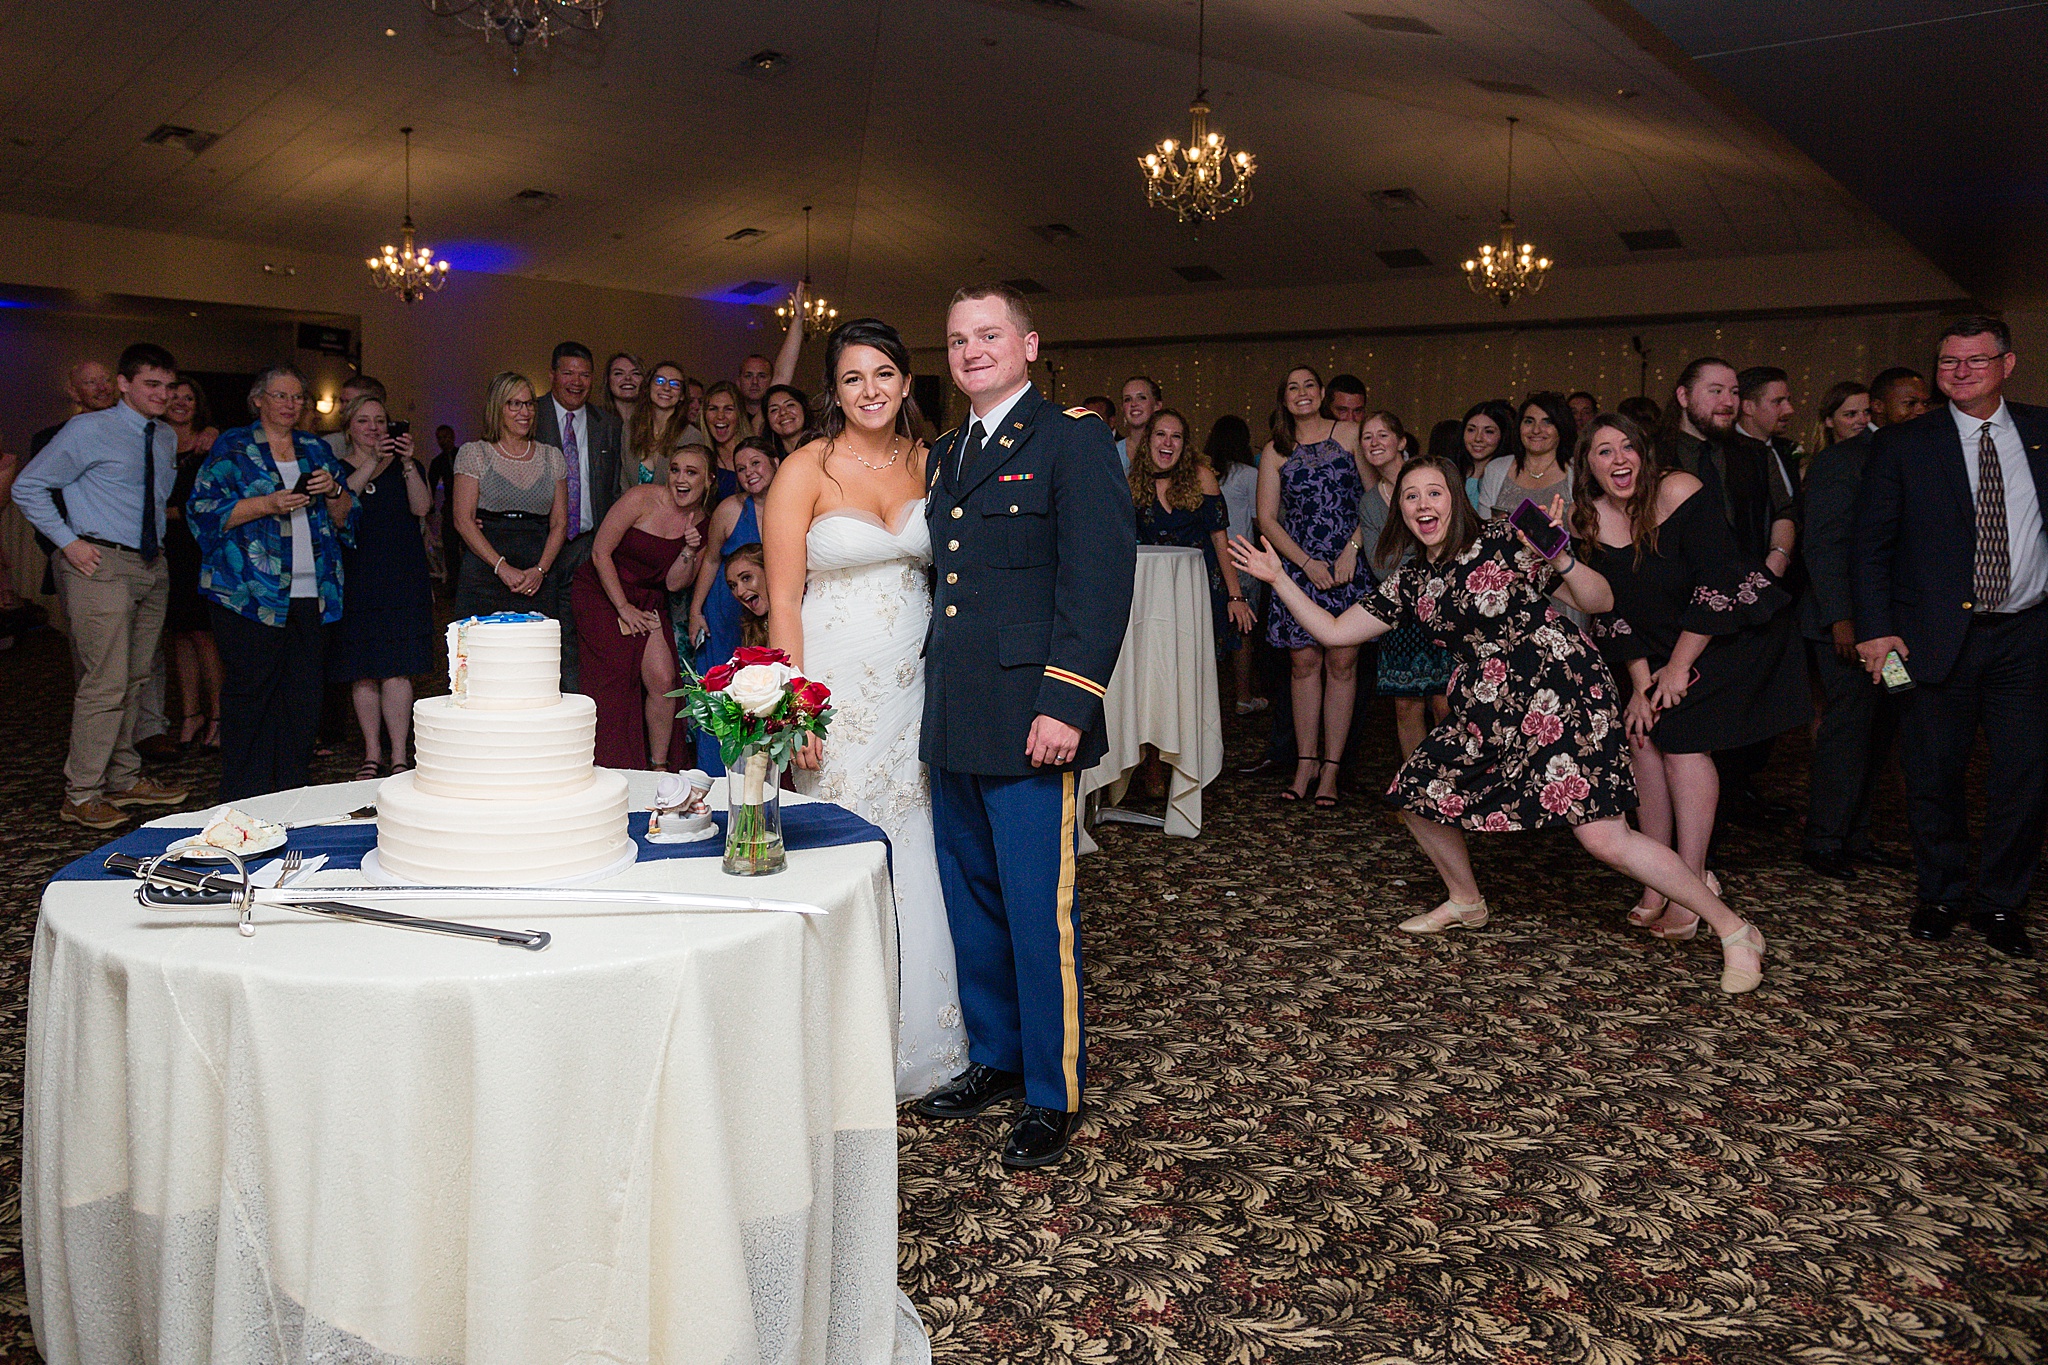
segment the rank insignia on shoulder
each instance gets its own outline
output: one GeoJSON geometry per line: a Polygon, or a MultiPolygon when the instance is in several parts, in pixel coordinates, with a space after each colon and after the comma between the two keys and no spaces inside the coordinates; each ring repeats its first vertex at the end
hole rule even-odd
{"type": "Polygon", "coordinates": [[[1065,415],[1075,418],[1088,417],[1094,417],[1098,420],[1102,420],[1099,414],[1090,408],[1081,406],[1065,408],[1065,415]]]}
{"type": "Polygon", "coordinates": [[[1034,474],[1030,472],[998,475],[998,482],[1030,481],[1034,478],[1034,474]]]}

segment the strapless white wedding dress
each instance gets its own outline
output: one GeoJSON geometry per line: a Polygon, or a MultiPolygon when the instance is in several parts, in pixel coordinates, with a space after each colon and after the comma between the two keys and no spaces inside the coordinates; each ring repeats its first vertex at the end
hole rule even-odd
{"type": "Polygon", "coordinates": [[[932,609],[926,572],[933,556],[921,499],[898,512],[903,522],[893,530],[861,510],[841,509],[820,516],[807,531],[807,582],[803,607],[804,675],[830,687],[834,709],[818,771],[795,774],[799,791],[844,806],[884,829],[891,839],[896,900],[900,978],[897,1090],[899,1098],[920,1097],[956,1075],[966,1064],[966,1040],[959,1005],[955,958],[936,865],[928,779],[918,754],[924,695],[923,645],[932,609]]]}

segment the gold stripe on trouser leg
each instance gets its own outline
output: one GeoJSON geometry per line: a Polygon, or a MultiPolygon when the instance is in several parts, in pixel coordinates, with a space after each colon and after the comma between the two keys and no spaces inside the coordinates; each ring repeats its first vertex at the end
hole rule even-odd
{"type": "Polygon", "coordinates": [[[1063,802],[1060,841],[1060,873],[1055,896],[1063,1002],[1063,1065],[1068,1112],[1077,1112],[1081,1106],[1081,1087],[1079,1069],[1082,1038],[1081,993],[1077,959],[1073,911],[1076,866],[1077,776],[1071,769],[1063,774],[1063,802]]]}

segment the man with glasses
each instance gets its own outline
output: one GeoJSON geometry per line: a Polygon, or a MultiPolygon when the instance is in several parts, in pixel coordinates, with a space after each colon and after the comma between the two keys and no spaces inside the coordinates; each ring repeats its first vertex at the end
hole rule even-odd
{"type": "Polygon", "coordinates": [[[1917,939],[1945,940],[1966,910],[1992,947],[2015,957],[2032,957],[2024,915],[2048,820],[2048,540],[2041,509],[2048,504],[2048,409],[2007,403],[2002,392],[2017,363],[2006,324],[1992,317],[1965,316],[1947,326],[1938,343],[1936,379],[1946,405],[1877,433],[1858,496],[1856,540],[1851,565],[1858,656],[1876,685],[1883,685],[1886,660],[1895,653],[1916,686],[1905,698],[1901,745],[1919,897],[1910,928],[1917,939]],[[1988,740],[1987,801],[1973,903],[1968,897],[1971,883],[1965,777],[1978,730],[1988,740]]]}
{"type": "Polygon", "coordinates": [[[134,733],[144,687],[159,645],[168,601],[168,566],[162,555],[166,504],[176,477],[176,434],[163,418],[176,378],[175,360],[161,347],[139,342],[121,354],[116,384],[120,402],[70,419],[17,477],[11,495],[29,522],[54,545],[57,594],[69,620],[77,676],[61,821],[100,831],[125,823],[129,808],[182,805],[189,792],[143,777],[134,733]]]}

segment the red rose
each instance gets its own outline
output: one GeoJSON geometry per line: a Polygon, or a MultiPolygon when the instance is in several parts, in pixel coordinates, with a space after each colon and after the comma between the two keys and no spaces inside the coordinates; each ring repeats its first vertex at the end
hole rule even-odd
{"type": "Polygon", "coordinates": [[[707,692],[721,692],[731,681],[738,669],[734,663],[727,663],[716,666],[703,675],[702,684],[707,692]]]}
{"type": "Polygon", "coordinates": [[[822,684],[811,680],[803,680],[794,687],[794,697],[797,709],[805,713],[813,715],[821,713],[827,706],[830,695],[829,688],[822,684]]]}
{"type": "Polygon", "coordinates": [[[743,646],[737,650],[731,661],[735,668],[755,665],[772,664],[790,665],[792,661],[787,653],[781,650],[762,647],[749,647],[743,646]]]}

